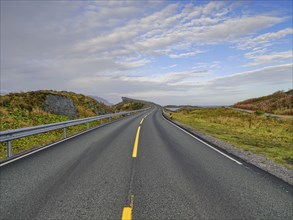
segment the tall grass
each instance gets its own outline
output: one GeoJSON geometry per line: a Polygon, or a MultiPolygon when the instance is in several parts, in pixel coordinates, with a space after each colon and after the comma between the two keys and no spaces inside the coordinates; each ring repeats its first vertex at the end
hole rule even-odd
{"type": "Polygon", "coordinates": [[[190,126],[200,131],[225,141],[237,147],[266,157],[274,161],[282,164],[293,170],[293,119],[285,119],[270,117],[259,114],[250,114],[226,108],[212,108],[210,109],[205,109],[183,110],[173,113],[173,119],[190,126]]]}
{"type": "Polygon", "coordinates": [[[127,103],[123,102],[119,103],[118,104],[114,106],[115,110],[120,111],[125,111],[138,110],[144,108],[145,106],[144,104],[140,102],[135,102],[131,101],[129,102],[125,102],[127,103]]]}
{"type": "Polygon", "coordinates": [[[270,95],[257,98],[250,99],[234,104],[233,107],[257,111],[263,111],[269,113],[285,115],[293,115],[293,90],[286,91],[288,92],[280,91],[276,92],[270,95]]]}
{"type": "Polygon", "coordinates": [[[43,105],[48,95],[56,95],[66,97],[72,101],[77,110],[79,118],[94,116],[98,114],[102,114],[114,112],[112,108],[88,96],[71,92],[62,91],[42,90],[38,91],[25,92],[15,93],[11,93],[4,96],[0,96],[0,106],[9,110],[10,112],[13,108],[28,110],[26,111],[31,112],[35,109],[40,109],[42,112],[43,105]]]}
{"type": "MultiPolygon", "coordinates": [[[[53,123],[70,120],[71,118],[64,116],[47,113],[42,111],[38,109],[33,109],[30,113],[27,109],[14,108],[9,111],[6,108],[0,107],[0,119],[1,117],[0,126],[1,131],[12,129],[35,126],[40,125],[53,123]]],[[[63,128],[58,130],[52,131],[14,140],[11,142],[13,147],[13,154],[17,154],[23,151],[36,147],[44,146],[62,139],[64,134],[63,133],[63,128]]],[[[81,124],[83,125],[78,125],[67,128],[67,136],[71,136],[87,129],[87,124],[81,124]]],[[[6,143],[1,143],[0,148],[0,159],[4,159],[6,156],[6,143]]],[[[108,119],[104,119],[101,121],[89,122],[89,128],[94,127],[102,123],[108,122],[108,119]]]]}
{"type": "MultiPolygon", "coordinates": [[[[111,113],[115,111],[126,111],[139,109],[143,107],[143,103],[133,101],[125,102],[125,101],[113,107],[108,106],[88,96],[65,91],[41,90],[39,91],[12,93],[0,97],[0,131],[4,131],[10,129],[14,129],[34,126],[59,122],[70,120],[78,118],[84,118],[104,114],[111,113]],[[56,95],[66,97],[72,101],[78,113],[76,118],[72,118],[65,116],[52,114],[43,110],[43,106],[44,102],[49,94],[52,95],[56,95]]],[[[14,154],[30,149],[34,147],[43,146],[59,140],[63,138],[63,130],[57,130],[36,135],[15,140],[12,141],[13,151],[14,154]]],[[[70,136],[87,129],[87,124],[69,127],[67,130],[67,136],[70,136]]],[[[6,143],[0,143],[0,159],[6,158],[6,143]]],[[[94,127],[101,123],[101,121],[97,121],[89,123],[89,127],[94,127]]],[[[103,122],[107,122],[109,120],[104,118],[103,122]]],[[[115,119],[120,118],[118,117],[120,116],[112,118],[115,119]]]]}

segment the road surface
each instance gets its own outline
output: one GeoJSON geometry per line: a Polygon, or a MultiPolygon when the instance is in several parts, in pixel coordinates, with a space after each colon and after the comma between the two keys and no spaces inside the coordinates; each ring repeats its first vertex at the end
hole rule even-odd
{"type": "Polygon", "coordinates": [[[1,219],[118,219],[122,217],[137,219],[293,219],[292,211],[293,191],[291,186],[264,172],[228,155],[222,153],[201,142],[172,124],[162,117],[160,108],[156,107],[148,111],[127,117],[121,120],[99,128],[1,167],[0,172],[1,187],[0,202],[1,219]]]}

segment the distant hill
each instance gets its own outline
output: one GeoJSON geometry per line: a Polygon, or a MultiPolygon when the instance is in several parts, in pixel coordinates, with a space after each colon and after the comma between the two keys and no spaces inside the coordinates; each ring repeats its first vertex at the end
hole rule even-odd
{"type": "Polygon", "coordinates": [[[178,109],[193,109],[198,108],[196,109],[201,108],[203,108],[201,106],[197,106],[187,105],[167,105],[163,107],[167,108],[171,108],[170,109],[174,108],[175,110],[175,108],[178,109]]]}
{"type": "Polygon", "coordinates": [[[105,99],[102,98],[97,96],[89,96],[92,98],[98,101],[99,102],[103,103],[108,106],[112,106],[114,104],[112,103],[111,103],[105,99]]]}
{"type": "Polygon", "coordinates": [[[132,98],[122,97],[122,102],[119,103],[113,106],[113,107],[115,110],[116,111],[125,111],[138,110],[140,109],[149,107],[152,103],[146,101],[133,99],[132,98]]]}
{"type": "Polygon", "coordinates": [[[244,101],[239,102],[233,105],[232,107],[244,109],[257,111],[261,111],[269,113],[284,115],[293,115],[293,90],[291,89],[286,92],[284,91],[279,91],[267,96],[249,99],[244,101]]]}

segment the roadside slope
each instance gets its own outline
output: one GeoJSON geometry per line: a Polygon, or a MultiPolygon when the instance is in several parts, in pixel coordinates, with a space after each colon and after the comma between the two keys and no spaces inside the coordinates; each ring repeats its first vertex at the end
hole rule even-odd
{"type": "Polygon", "coordinates": [[[125,118],[68,140],[19,160],[3,166],[0,173],[0,219],[119,219],[127,196],[129,184],[131,165],[131,161],[129,158],[131,154],[134,136],[141,116],[146,113],[139,113],[125,118]]]}
{"type": "Polygon", "coordinates": [[[0,210],[1,214],[0,219],[120,219],[125,206],[132,210],[132,219],[284,219],[291,219],[293,215],[291,203],[292,199],[292,187],[267,173],[256,168],[247,166],[245,162],[221,154],[170,123],[163,118],[160,108],[156,107],[151,110],[139,113],[99,128],[9,164],[2,166],[0,174],[0,210]],[[137,143],[137,156],[133,158],[133,152],[137,143]]]}
{"type": "MultiPolygon", "coordinates": [[[[36,91],[15,93],[11,93],[0,97],[0,131],[22,128],[54,123],[71,120],[73,119],[84,118],[113,112],[112,108],[89,97],[82,94],[77,94],[72,92],[45,90],[36,91]]],[[[44,133],[12,141],[13,150],[13,154],[16,154],[24,150],[39,146],[43,146],[61,139],[63,135],[61,130],[58,130],[50,132],[44,133]]],[[[83,130],[86,129],[86,125],[77,125],[79,126],[74,126],[68,129],[67,134],[71,135],[83,130]]],[[[5,158],[6,152],[6,143],[1,143],[0,148],[0,159],[5,158]]],[[[96,122],[92,122],[89,126],[95,126],[96,122]]]]}
{"type": "Polygon", "coordinates": [[[183,110],[176,112],[172,112],[172,120],[181,126],[202,138],[232,154],[276,176],[293,185],[293,173],[292,166],[293,152],[292,145],[293,139],[292,135],[293,129],[292,119],[284,119],[253,115],[226,108],[214,108],[210,109],[205,109],[183,110]]]}
{"type": "Polygon", "coordinates": [[[160,109],[146,117],[141,126],[138,153],[135,163],[134,182],[132,191],[134,195],[133,214],[133,219],[290,219],[292,215],[292,208],[290,204],[292,200],[292,188],[287,184],[263,171],[251,166],[240,160],[240,164],[209,147],[173,125],[163,118],[160,109]]]}
{"type": "Polygon", "coordinates": [[[279,91],[267,96],[266,96],[255,98],[250,99],[239,102],[233,105],[232,107],[237,108],[263,112],[282,115],[293,115],[293,89],[291,89],[286,92],[282,91],[279,91]]]}

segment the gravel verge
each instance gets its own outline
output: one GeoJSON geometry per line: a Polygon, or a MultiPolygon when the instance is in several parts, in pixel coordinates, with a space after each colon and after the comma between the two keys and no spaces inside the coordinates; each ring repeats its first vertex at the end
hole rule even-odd
{"type": "MultiPolygon", "coordinates": [[[[199,131],[194,128],[187,125],[181,123],[175,120],[170,120],[174,123],[198,137],[210,143],[227,152],[240,158],[245,161],[245,162],[253,165],[267,172],[288,183],[293,186],[293,170],[291,170],[287,168],[282,165],[275,162],[263,156],[255,154],[251,152],[247,151],[245,151],[230,144],[224,141],[206,134],[199,131]]],[[[167,116],[163,114],[166,119],[169,120],[171,119],[167,116]]]]}

